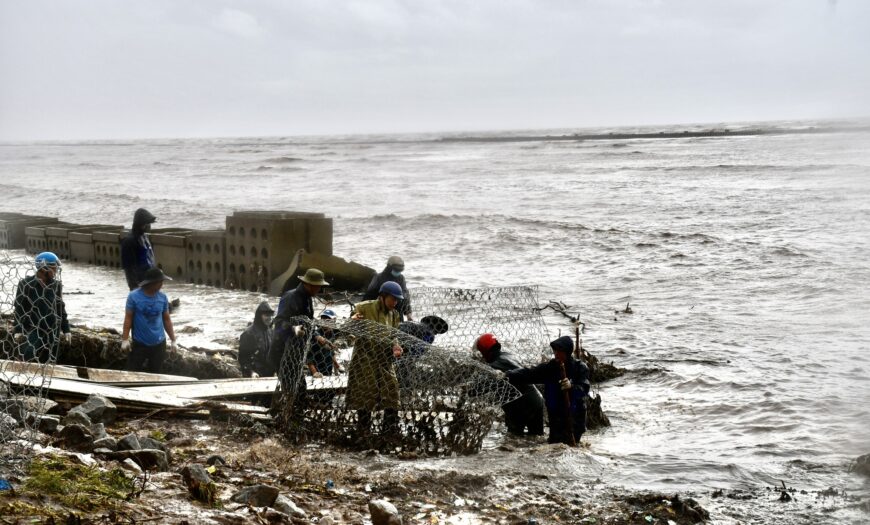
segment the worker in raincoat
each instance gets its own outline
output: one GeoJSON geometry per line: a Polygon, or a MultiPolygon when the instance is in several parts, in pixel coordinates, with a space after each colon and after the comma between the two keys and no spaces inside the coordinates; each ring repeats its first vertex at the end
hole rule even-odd
{"type": "Polygon", "coordinates": [[[395,360],[402,356],[403,350],[399,344],[394,331],[399,325],[399,314],[395,308],[403,298],[401,286],[392,280],[381,285],[377,299],[358,303],[353,312],[350,331],[358,334],[348,369],[348,382],[346,400],[346,408],[357,411],[360,438],[370,432],[372,410],[384,410],[382,432],[386,436],[396,436],[398,431],[399,384],[396,373],[395,360]]]}

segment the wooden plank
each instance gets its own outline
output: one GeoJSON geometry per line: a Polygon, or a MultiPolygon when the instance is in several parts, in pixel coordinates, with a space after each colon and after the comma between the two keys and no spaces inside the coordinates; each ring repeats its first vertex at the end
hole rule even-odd
{"type": "MultiPolygon", "coordinates": [[[[146,393],[163,394],[192,399],[205,399],[235,397],[273,393],[279,384],[278,379],[274,377],[260,378],[227,379],[217,380],[201,380],[194,384],[167,385],[135,387],[131,389],[146,393]]],[[[309,391],[322,390],[342,390],[347,388],[347,375],[342,375],[319,378],[306,376],[306,385],[309,391]]]]}
{"type": "Polygon", "coordinates": [[[5,372],[27,373],[37,375],[45,375],[57,378],[78,380],[82,379],[105,383],[112,383],[119,382],[128,383],[140,381],[155,382],[196,382],[197,378],[192,377],[108,369],[77,367],[55,364],[44,364],[7,360],[0,360],[0,371],[5,372]]]}
{"type": "MultiPolygon", "coordinates": [[[[190,407],[198,404],[198,400],[159,393],[149,392],[140,392],[134,389],[128,389],[96,383],[57,378],[45,377],[41,375],[18,373],[0,375],[0,379],[11,385],[32,388],[46,388],[49,397],[55,394],[68,395],[85,398],[91,394],[101,395],[116,403],[136,405],[142,407],[167,408],[179,408],[190,407]]],[[[266,408],[232,403],[219,403],[222,408],[231,411],[262,413],[268,412],[266,408]]]]}

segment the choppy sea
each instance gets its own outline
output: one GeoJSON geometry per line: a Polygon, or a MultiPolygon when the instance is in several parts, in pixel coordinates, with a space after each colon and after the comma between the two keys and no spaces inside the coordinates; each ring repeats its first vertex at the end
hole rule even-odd
{"type": "MultiPolygon", "coordinates": [[[[379,269],[391,253],[404,256],[409,286],[477,287],[538,283],[541,301],[558,300],[570,305],[587,325],[583,344],[598,357],[629,369],[628,374],[599,388],[613,427],[584,436],[589,446],[542,467],[523,455],[490,450],[474,458],[448,458],[460,468],[542,469],[556,485],[593,481],[630,488],[694,492],[718,522],[859,523],[870,519],[850,498],[870,496],[870,480],[848,472],[850,462],[870,449],[870,133],[840,129],[829,133],[591,141],[449,142],[438,135],[295,137],[0,143],[0,210],[52,215],[71,222],[129,224],[134,209],[144,206],[159,217],[157,226],[222,227],[225,214],[244,209],[315,211],[334,218],[334,253],[379,269]],[[800,491],[792,503],[736,501],[723,505],[710,495],[715,490],[763,490],[783,483],[800,491]],[[839,495],[828,498],[816,494],[831,487],[839,495]],[[614,314],[630,302],[633,315],[614,314]]],[[[167,290],[184,301],[174,323],[202,328],[202,333],[181,336],[181,344],[221,346],[245,327],[262,296],[172,282],[167,290]]],[[[126,287],[119,271],[68,263],[62,273],[73,323],[120,327],[126,287]]],[[[568,329],[560,316],[547,313],[551,336],[568,329]]],[[[817,123],[779,123],[778,129],[800,129],[817,123]]],[[[579,130],[552,130],[534,135],[572,133],[579,130]]]]}

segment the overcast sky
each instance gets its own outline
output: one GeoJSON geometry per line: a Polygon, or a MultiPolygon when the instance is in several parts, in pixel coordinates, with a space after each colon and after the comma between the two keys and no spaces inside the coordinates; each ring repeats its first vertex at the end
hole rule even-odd
{"type": "Polygon", "coordinates": [[[314,0],[192,1],[0,0],[0,140],[267,135],[510,129],[870,116],[870,1],[866,0],[462,0],[314,0]]]}

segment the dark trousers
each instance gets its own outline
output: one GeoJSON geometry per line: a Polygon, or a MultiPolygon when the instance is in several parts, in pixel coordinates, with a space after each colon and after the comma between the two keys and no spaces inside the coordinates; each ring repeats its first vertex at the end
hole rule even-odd
{"type": "Polygon", "coordinates": [[[131,346],[131,351],[128,357],[125,369],[129,371],[136,371],[154,373],[160,373],[166,356],[166,339],[156,345],[145,345],[133,340],[131,346]]]}

